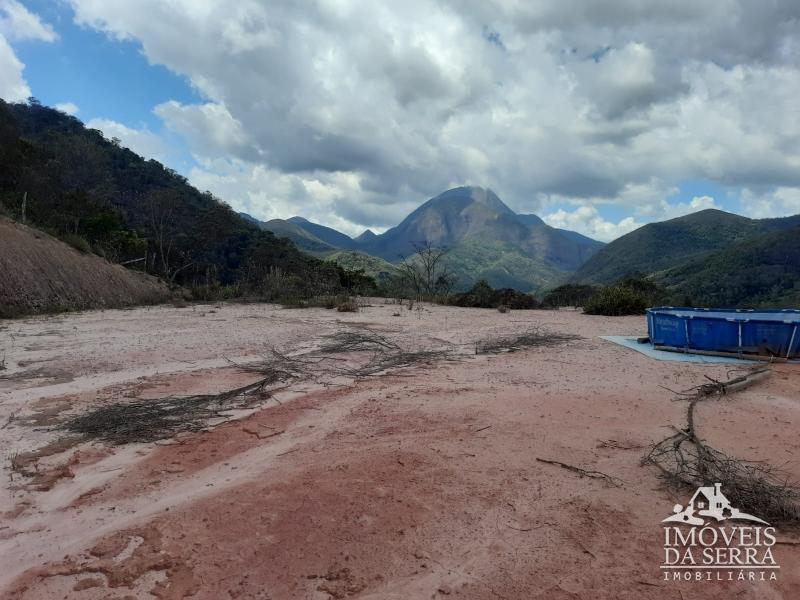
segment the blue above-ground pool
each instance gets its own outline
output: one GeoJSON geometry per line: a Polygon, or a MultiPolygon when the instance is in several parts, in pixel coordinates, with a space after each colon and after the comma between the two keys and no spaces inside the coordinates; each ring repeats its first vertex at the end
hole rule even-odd
{"type": "Polygon", "coordinates": [[[800,357],[800,310],[714,309],[667,307],[656,307],[647,310],[648,334],[653,345],[675,350],[744,354],[786,359],[800,357]]]}

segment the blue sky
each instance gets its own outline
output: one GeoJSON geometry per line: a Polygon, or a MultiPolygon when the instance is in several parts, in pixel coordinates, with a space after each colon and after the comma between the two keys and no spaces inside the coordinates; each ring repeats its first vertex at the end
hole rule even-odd
{"type": "Polygon", "coordinates": [[[21,43],[16,53],[26,66],[25,76],[35,96],[46,105],[71,102],[79,106],[81,119],[102,118],[112,119],[134,127],[146,126],[153,130],[161,129],[164,125],[152,112],[153,106],[172,99],[187,102],[196,101],[198,97],[187,80],[162,66],[149,64],[137,42],[111,39],[96,30],[76,25],[73,20],[73,12],[66,3],[41,0],[27,0],[23,3],[53,26],[60,38],[54,42],[46,44],[34,42],[21,43]]]}
{"type": "Polygon", "coordinates": [[[712,206],[760,218],[800,212],[800,126],[790,109],[800,89],[795,30],[784,26],[792,3],[759,12],[759,31],[747,26],[746,3],[741,4],[741,25],[750,37],[739,44],[716,19],[717,2],[660,16],[676,20],[674,28],[645,14],[630,14],[624,2],[605,1],[604,12],[574,14],[550,7],[521,14],[461,7],[458,3],[409,0],[408,7],[359,5],[357,14],[345,3],[321,12],[254,0],[231,5],[219,0],[143,0],[136,2],[81,0],[0,0],[0,36],[14,54],[0,65],[0,85],[18,95],[25,85],[43,104],[77,108],[76,116],[143,154],[157,158],[240,209],[265,219],[299,214],[350,233],[392,226],[421,202],[451,186],[466,184],[492,187],[514,210],[540,213],[549,223],[607,240],[645,223],[712,206]],[[373,9],[380,12],[369,32],[358,26],[373,9]]]}

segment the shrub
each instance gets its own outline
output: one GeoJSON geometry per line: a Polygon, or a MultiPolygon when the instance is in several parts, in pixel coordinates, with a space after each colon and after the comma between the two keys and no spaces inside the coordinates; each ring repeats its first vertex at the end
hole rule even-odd
{"type": "Polygon", "coordinates": [[[648,298],[644,293],[623,285],[615,285],[604,288],[584,305],[584,313],[596,315],[616,316],[640,314],[644,314],[649,303],[648,298]]]}
{"type": "Polygon", "coordinates": [[[454,295],[451,300],[451,304],[463,307],[488,308],[497,308],[502,305],[509,309],[534,309],[540,307],[534,297],[510,288],[493,289],[485,280],[479,280],[468,292],[454,295]]]}
{"type": "Polygon", "coordinates": [[[358,312],[359,308],[357,302],[349,298],[347,301],[340,303],[337,307],[337,312],[358,312]]]}
{"type": "Polygon", "coordinates": [[[91,246],[86,239],[78,235],[72,234],[67,234],[62,237],[63,241],[79,251],[86,254],[93,252],[91,246]]]}
{"type": "Polygon", "coordinates": [[[503,313],[503,314],[508,313],[510,309],[505,305],[499,305],[497,308],[498,312],[503,313]]]}
{"type": "Polygon", "coordinates": [[[543,297],[543,305],[547,307],[551,307],[555,308],[565,306],[574,306],[579,307],[584,306],[598,293],[599,288],[591,285],[579,284],[565,284],[551,290],[543,297]]]}

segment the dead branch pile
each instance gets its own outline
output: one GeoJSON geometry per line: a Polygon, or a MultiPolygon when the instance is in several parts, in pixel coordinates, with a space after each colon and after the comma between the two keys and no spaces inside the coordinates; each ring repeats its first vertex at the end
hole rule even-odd
{"type": "Polygon", "coordinates": [[[687,426],[654,445],[644,457],[642,463],[656,466],[668,484],[677,487],[693,488],[724,482],[726,495],[734,505],[771,522],[776,521],[796,521],[800,519],[800,489],[789,481],[785,473],[767,464],[740,460],[729,456],[703,442],[697,433],[694,411],[698,403],[713,396],[723,396],[758,381],[768,374],[768,370],[761,368],[724,382],[716,381],[696,387],[690,397],[687,409],[687,426]]]}
{"type": "Polygon", "coordinates": [[[343,336],[317,351],[299,356],[290,356],[282,353],[276,349],[271,349],[272,361],[285,366],[290,372],[298,373],[319,383],[324,383],[332,378],[343,377],[357,379],[373,376],[387,371],[428,364],[436,362],[458,360],[452,347],[412,350],[407,350],[380,336],[373,338],[369,334],[361,336],[360,332],[351,337],[347,331],[348,337],[343,336]],[[329,354],[352,353],[351,359],[340,358],[329,354]]]}
{"type": "Polygon", "coordinates": [[[406,351],[400,349],[390,352],[377,352],[367,361],[352,368],[342,367],[338,370],[340,374],[358,378],[369,377],[391,369],[398,369],[429,364],[440,361],[446,361],[458,360],[450,347],[441,349],[406,351]]]}
{"type": "Polygon", "coordinates": [[[506,352],[513,352],[532,347],[555,347],[577,339],[582,339],[581,336],[550,331],[542,327],[533,327],[522,333],[509,336],[500,336],[475,342],[475,354],[494,354],[506,352]]]}
{"type": "Polygon", "coordinates": [[[319,353],[340,353],[366,351],[392,351],[399,350],[398,345],[387,338],[369,329],[361,329],[359,330],[347,330],[339,331],[326,337],[326,341],[321,347],[319,353]]]}
{"type": "Polygon", "coordinates": [[[260,380],[242,387],[216,394],[211,394],[143,400],[126,403],[117,403],[97,408],[88,413],[76,417],[63,424],[61,428],[72,433],[83,435],[87,438],[102,440],[115,445],[138,442],[150,442],[169,438],[179,432],[198,431],[206,427],[209,419],[226,416],[222,412],[235,409],[251,408],[270,396],[267,387],[292,376],[285,371],[278,370],[268,374],[260,380]]]}
{"type": "Polygon", "coordinates": [[[73,433],[115,444],[138,442],[150,442],[171,437],[176,433],[201,430],[207,427],[210,419],[227,416],[223,412],[235,409],[250,408],[269,397],[274,385],[291,381],[308,380],[327,385],[340,377],[355,379],[369,377],[390,370],[457,359],[452,347],[412,350],[403,349],[398,344],[371,330],[344,330],[331,335],[319,349],[302,355],[285,353],[272,348],[260,363],[243,365],[228,361],[235,366],[245,371],[259,374],[262,378],[252,384],[218,394],[171,397],[106,405],[68,421],[60,427],[73,433]]]}

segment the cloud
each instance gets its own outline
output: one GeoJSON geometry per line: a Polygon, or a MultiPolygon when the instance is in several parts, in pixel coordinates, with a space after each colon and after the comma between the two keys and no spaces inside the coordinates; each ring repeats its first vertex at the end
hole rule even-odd
{"type": "Polygon", "coordinates": [[[31,95],[31,91],[23,76],[24,65],[19,61],[11,47],[4,38],[0,35],[0,98],[10,102],[15,102],[24,100],[31,95]]]}
{"type": "Polygon", "coordinates": [[[79,111],[79,107],[75,103],[69,102],[55,104],[55,108],[60,111],[69,115],[76,115],[79,111]]]}
{"type": "Polygon", "coordinates": [[[86,123],[87,128],[100,130],[107,139],[119,139],[122,146],[126,147],[147,159],[152,158],[164,162],[168,152],[168,147],[160,136],[146,129],[134,129],[113,120],[97,118],[91,120],[86,123]]]}
{"type": "Polygon", "coordinates": [[[560,209],[553,213],[544,216],[543,220],[548,224],[554,227],[576,231],[592,238],[603,241],[610,241],[641,226],[644,223],[636,222],[633,217],[627,217],[616,223],[604,219],[599,213],[598,209],[592,206],[581,206],[572,211],[567,211],[560,209]]]}
{"type": "Polygon", "coordinates": [[[38,16],[32,13],[16,0],[0,0],[0,36],[12,41],[33,40],[52,42],[59,38],[51,26],[42,22],[38,16]]]}
{"type": "Polygon", "coordinates": [[[779,187],[770,191],[764,192],[758,192],[748,189],[744,189],[741,194],[740,203],[743,214],[755,218],[783,217],[800,214],[800,189],[794,188],[779,187]]]}
{"type": "Polygon", "coordinates": [[[642,0],[567,0],[558,3],[508,2],[504,0],[409,0],[393,3],[257,1],[187,0],[141,0],[136,3],[99,0],[70,0],[78,23],[103,31],[111,38],[138,41],[147,59],[186,77],[203,100],[195,103],[166,102],[155,109],[168,128],[185,137],[200,166],[192,177],[224,191],[224,199],[262,214],[301,214],[345,227],[386,226],[405,209],[454,185],[471,183],[490,187],[518,211],[546,211],[563,204],[580,207],[571,213],[553,214],[606,238],[634,223],[667,217],[692,208],[665,202],[682,179],[705,180],[737,189],[800,189],[800,113],[794,108],[800,89],[800,4],[792,0],[757,3],[740,0],[649,2],[642,0]],[[611,203],[630,213],[630,221],[606,222],[597,209],[611,203]]]}
{"type": "Polygon", "coordinates": [[[38,16],[28,11],[25,7],[15,0],[0,0],[0,98],[10,102],[22,101],[31,96],[31,91],[23,75],[24,65],[18,58],[9,42],[28,40],[36,40],[50,42],[57,40],[57,36],[51,27],[40,20],[38,16]]]}
{"type": "Polygon", "coordinates": [[[418,200],[409,194],[407,202],[399,201],[393,196],[382,196],[383,204],[365,201],[364,184],[357,175],[341,172],[318,172],[315,176],[286,173],[242,161],[218,158],[203,161],[189,173],[189,181],[199,189],[210,191],[218,197],[227,199],[235,210],[247,213],[262,220],[302,216],[316,222],[321,222],[352,235],[358,235],[369,225],[379,232],[396,224],[418,205],[418,200]]]}
{"type": "Polygon", "coordinates": [[[664,202],[662,206],[662,218],[675,218],[703,210],[712,209],[721,209],[713,197],[707,196],[694,196],[691,201],[687,202],[671,203],[664,202]]]}
{"type": "MultiPolygon", "coordinates": [[[[155,107],[154,112],[161,117],[170,129],[185,136],[195,154],[206,157],[234,155],[238,153],[248,154],[248,139],[241,125],[223,105],[211,103],[195,105],[183,105],[175,101],[169,101],[155,107]]],[[[257,158],[257,154],[252,157],[257,158]]]]}

